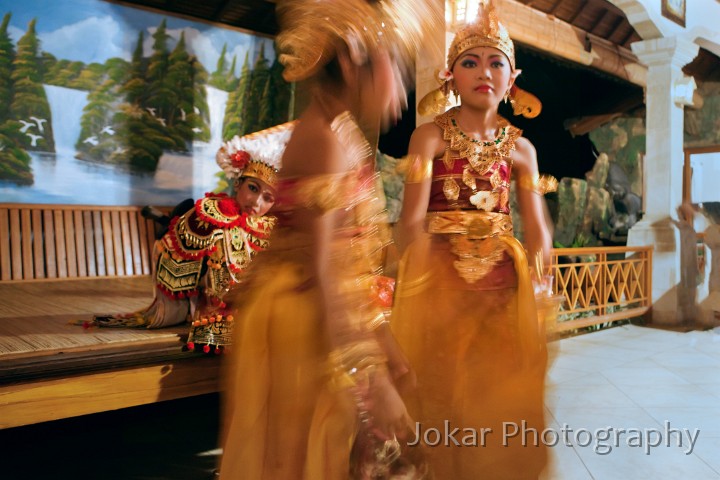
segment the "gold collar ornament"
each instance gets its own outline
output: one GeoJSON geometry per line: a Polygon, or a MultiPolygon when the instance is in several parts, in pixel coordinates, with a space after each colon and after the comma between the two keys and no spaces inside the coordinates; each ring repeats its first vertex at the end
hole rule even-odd
{"type": "Polygon", "coordinates": [[[486,141],[473,138],[462,131],[458,125],[456,117],[458,106],[436,117],[435,122],[443,131],[443,139],[450,143],[443,160],[449,170],[453,167],[449,152],[454,151],[458,152],[462,158],[467,158],[474,171],[480,175],[486,174],[492,165],[510,156],[515,147],[515,142],[522,134],[522,130],[513,126],[504,118],[498,116],[498,125],[499,133],[495,139],[486,141]]]}

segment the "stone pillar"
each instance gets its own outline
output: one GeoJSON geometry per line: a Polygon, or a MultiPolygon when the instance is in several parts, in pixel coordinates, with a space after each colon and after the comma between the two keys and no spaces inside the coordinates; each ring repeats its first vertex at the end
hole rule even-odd
{"type": "Polygon", "coordinates": [[[702,328],[715,327],[720,326],[720,225],[715,224],[709,226],[705,231],[704,241],[706,246],[706,278],[705,283],[709,294],[699,303],[698,322],[698,327],[702,328]]]}
{"type": "Polygon", "coordinates": [[[681,69],[697,55],[700,46],[688,40],[678,37],[665,37],[633,43],[631,48],[643,64],[648,66],[647,85],[645,94],[647,135],[644,168],[645,189],[643,193],[645,208],[643,219],[630,229],[628,240],[628,246],[653,245],[652,314],[652,323],[667,326],[688,326],[694,324],[694,284],[686,285],[688,276],[682,274],[682,247],[684,229],[678,227],[676,210],[682,201],[684,151],[683,146],[684,116],[684,100],[678,97],[680,84],[687,86],[688,82],[681,69]]]}

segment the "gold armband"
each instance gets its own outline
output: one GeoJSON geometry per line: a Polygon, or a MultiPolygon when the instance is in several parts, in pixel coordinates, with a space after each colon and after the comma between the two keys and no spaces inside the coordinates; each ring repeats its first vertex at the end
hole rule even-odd
{"type": "Polygon", "coordinates": [[[332,378],[332,382],[338,389],[355,386],[359,383],[359,378],[375,371],[377,367],[384,365],[388,360],[375,340],[363,340],[361,341],[352,343],[336,349],[331,352],[328,359],[329,369],[332,378]]]}
{"type": "Polygon", "coordinates": [[[405,170],[405,183],[420,183],[428,179],[432,178],[432,171],[433,163],[431,158],[415,154],[411,154],[404,158],[402,161],[401,171],[405,170]]]}
{"type": "Polygon", "coordinates": [[[540,175],[536,174],[534,175],[523,175],[519,177],[517,181],[518,187],[525,190],[529,190],[540,195],[544,195],[550,192],[556,191],[558,186],[558,182],[556,178],[550,175],[544,174],[540,175]]]}

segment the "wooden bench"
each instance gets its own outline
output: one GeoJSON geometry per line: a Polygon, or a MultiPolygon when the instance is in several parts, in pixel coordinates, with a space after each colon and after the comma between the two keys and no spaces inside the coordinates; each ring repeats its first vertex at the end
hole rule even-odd
{"type": "Polygon", "coordinates": [[[155,234],[154,223],[142,217],[140,207],[0,204],[0,429],[218,391],[220,359],[182,351],[188,330],[186,326],[155,330],[139,329],[87,329],[68,323],[72,320],[90,319],[93,313],[113,313],[137,310],[148,305],[152,298],[152,250],[155,234]]]}

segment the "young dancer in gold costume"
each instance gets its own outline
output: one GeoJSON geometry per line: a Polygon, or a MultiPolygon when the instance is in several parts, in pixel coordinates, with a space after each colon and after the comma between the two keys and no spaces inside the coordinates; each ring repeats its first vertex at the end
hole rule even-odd
{"type": "Polygon", "coordinates": [[[491,3],[480,7],[478,19],[457,32],[448,52],[447,69],[440,74],[443,85],[420,103],[421,110],[437,106],[442,113],[450,90],[460,98],[460,105],[436,116],[433,122],[419,126],[412,135],[409,148],[409,167],[399,225],[400,243],[403,250],[391,327],[409,360],[416,387],[403,395],[436,479],[536,479],[545,464],[545,452],[540,437],[545,426],[543,415],[543,395],[546,360],[545,335],[538,319],[526,251],[534,258],[541,251],[547,259],[552,241],[544,216],[542,195],[547,178],[539,177],[535,149],[519,130],[498,114],[498,105],[510,97],[516,111],[531,117],[540,113],[537,98],[513,85],[520,71],[516,69],[513,44],[491,3]],[[511,179],[518,185],[517,197],[523,224],[525,248],[514,238],[509,206],[511,179]]]}

